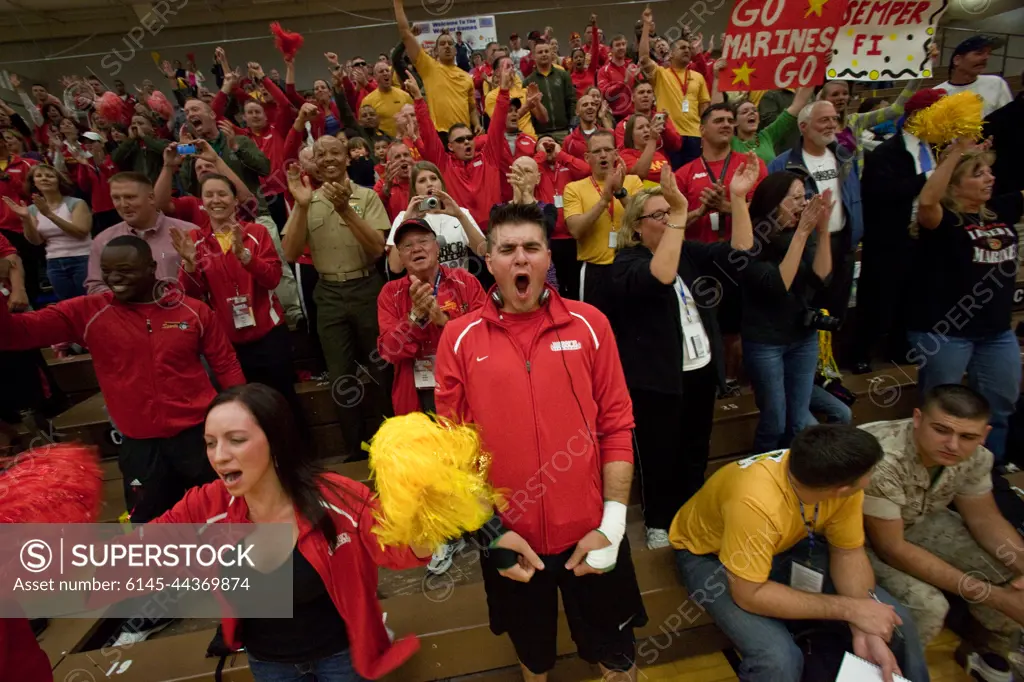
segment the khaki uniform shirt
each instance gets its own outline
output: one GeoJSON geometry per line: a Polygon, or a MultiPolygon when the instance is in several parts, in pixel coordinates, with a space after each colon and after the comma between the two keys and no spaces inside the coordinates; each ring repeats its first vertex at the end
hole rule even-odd
{"type": "Polygon", "coordinates": [[[934,484],[928,469],[922,463],[915,446],[913,419],[870,423],[859,427],[878,438],[885,454],[874,470],[870,484],[865,492],[864,515],[889,520],[902,519],[907,528],[924,516],[947,507],[956,496],[976,496],[990,492],[993,486],[991,476],[994,455],[983,446],[978,446],[972,455],[957,465],[944,468],[934,484]]]}
{"type": "MultiPolygon", "coordinates": [[[[313,195],[309,208],[307,218],[308,233],[307,240],[315,268],[322,275],[342,275],[372,268],[374,260],[365,250],[331,203],[321,196],[318,189],[313,195]]],[[[353,192],[349,202],[354,211],[374,229],[387,233],[390,229],[390,223],[384,206],[377,194],[369,189],[353,184],[353,192]]]]}

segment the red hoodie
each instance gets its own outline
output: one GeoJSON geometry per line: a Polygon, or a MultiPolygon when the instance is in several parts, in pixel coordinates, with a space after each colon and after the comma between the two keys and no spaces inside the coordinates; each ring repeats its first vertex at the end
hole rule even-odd
{"type": "Polygon", "coordinates": [[[398,214],[407,209],[411,198],[408,179],[398,179],[398,182],[393,182],[388,192],[384,192],[384,179],[380,178],[376,183],[373,189],[378,195],[384,204],[390,220],[394,221],[398,214]]]}
{"type": "Polygon", "coordinates": [[[283,322],[283,310],[273,291],[279,284],[282,274],[282,264],[266,228],[257,223],[240,222],[246,245],[252,254],[248,265],[243,265],[231,251],[224,253],[211,227],[191,231],[189,236],[196,245],[196,272],[188,273],[182,268],[179,272],[179,282],[188,296],[208,299],[233,345],[257,341],[283,322]],[[256,325],[236,329],[231,298],[246,296],[256,325]]]}
{"type": "Polygon", "coordinates": [[[544,316],[529,355],[521,346],[493,303],[447,324],[438,345],[435,394],[438,414],[479,427],[486,450],[492,454],[490,480],[496,488],[509,490],[509,507],[500,515],[505,526],[521,534],[538,554],[556,554],[574,546],[585,535],[599,526],[603,515],[603,464],[615,461],[632,462],[633,411],[614,337],[607,318],[590,304],[563,299],[549,286],[550,300],[540,312],[544,316]]]}
{"type": "Polygon", "coordinates": [[[203,422],[207,408],[216,394],[199,356],[204,355],[222,389],[246,382],[228,338],[212,310],[205,303],[182,295],[180,291],[170,291],[159,301],[146,304],[125,304],[117,301],[109,291],[65,300],[39,311],[11,315],[5,306],[0,306],[0,350],[24,350],[74,341],[90,349],[94,368],[111,420],[122,433],[133,439],[166,438],[203,422]]]}
{"type": "MultiPolygon", "coordinates": [[[[378,297],[378,322],[379,326],[378,353],[396,368],[391,396],[396,416],[421,410],[414,377],[414,360],[423,359],[436,354],[442,328],[430,322],[422,328],[409,320],[408,316],[412,309],[412,300],[409,294],[410,282],[409,275],[386,283],[378,297]]],[[[439,307],[451,320],[483,307],[487,296],[478,280],[463,268],[451,268],[441,265],[436,297],[439,307]]]]}
{"type": "MultiPolygon", "coordinates": [[[[335,607],[346,625],[353,667],[364,678],[377,679],[396,669],[415,654],[419,647],[419,640],[413,634],[390,643],[377,594],[379,565],[397,571],[425,565],[409,548],[382,548],[372,529],[376,524],[373,513],[379,509],[369,489],[362,484],[334,473],[326,473],[320,487],[323,507],[327,508],[338,535],[330,541],[302,515],[297,513],[298,537],[296,548],[318,573],[335,607]]],[[[197,524],[210,523],[240,524],[249,523],[249,511],[244,497],[233,498],[219,481],[189,490],[181,501],[151,523],[197,524]]],[[[241,649],[241,620],[231,617],[231,606],[217,593],[223,612],[222,623],[224,641],[232,649],[241,649]]],[[[95,601],[90,600],[90,607],[112,597],[106,592],[95,601]]]]}
{"type": "Polygon", "coordinates": [[[84,192],[90,195],[90,203],[93,214],[113,210],[115,209],[110,193],[109,179],[121,169],[107,156],[101,164],[96,164],[94,158],[85,163],[81,162],[74,164],[74,179],[78,187],[84,192]]]}
{"type": "MultiPolygon", "coordinates": [[[[31,200],[26,191],[26,180],[29,169],[38,163],[34,160],[23,158],[17,155],[11,155],[8,160],[8,164],[0,176],[0,197],[8,197],[20,205],[29,205],[31,200]]],[[[20,218],[0,199],[0,229],[2,229],[21,234],[23,230],[20,218]]]]}
{"type": "Polygon", "coordinates": [[[487,142],[482,152],[478,152],[468,161],[461,161],[445,150],[433,124],[426,101],[422,98],[415,101],[415,109],[420,131],[420,141],[423,157],[438,166],[444,178],[448,192],[460,207],[467,208],[481,230],[486,232],[491,208],[502,201],[502,182],[513,159],[504,136],[506,118],[510,101],[509,92],[504,90],[499,93],[487,135],[487,142]]]}
{"type": "Polygon", "coordinates": [[[536,198],[540,201],[556,205],[558,216],[555,229],[552,235],[552,239],[572,239],[565,222],[562,204],[562,197],[565,187],[568,183],[583,179],[591,175],[591,170],[589,164],[560,150],[553,163],[548,163],[546,153],[541,150],[534,157],[540,172],[540,180],[536,192],[536,198]]]}

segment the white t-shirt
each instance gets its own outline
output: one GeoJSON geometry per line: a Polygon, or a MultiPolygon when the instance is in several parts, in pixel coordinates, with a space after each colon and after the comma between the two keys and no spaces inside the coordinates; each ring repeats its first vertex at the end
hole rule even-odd
{"type": "MultiPolygon", "coordinates": [[[[439,260],[440,264],[450,267],[468,268],[469,256],[469,240],[459,220],[452,216],[444,214],[426,214],[425,219],[434,231],[439,243],[439,260]]],[[[405,210],[396,216],[386,242],[388,246],[394,246],[394,234],[396,229],[404,221],[405,210]]],[[[473,218],[467,210],[462,210],[475,228],[479,229],[473,218]]]]}
{"type": "Polygon", "coordinates": [[[995,75],[979,75],[974,82],[966,85],[954,85],[946,81],[934,87],[940,89],[951,95],[970,90],[983,98],[983,117],[987,117],[991,113],[1011,102],[1013,98],[1009,85],[1004,79],[995,75]]]}
{"type": "MultiPolygon", "coordinates": [[[[70,235],[59,227],[52,221],[38,213],[38,209],[34,205],[29,207],[29,212],[37,218],[37,230],[44,241],[47,259],[71,257],[89,256],[91,249],[91,236],[87,235],[83,238],[77,238],[70,235]]],[[[81,199],[74,197],[65,197],[61,205],[54,211],[55,215],[71,223],[71,214],[74,208],[78,203],[82,203],[81,199]]]]}
{"type": "Polygon", "coordinates": [[[841,231],[844,225],[844,216],[839,183],[839,176],[836,157],[828,148],[822,156],[813,156],[804,149],[803,154],[804,161],[818,189],[818,193],[822,194],[828,189],[832,189],[832,197],[835,202],[829,220],[829,232],[833,233],[841,231]]]}
{"type": "Polygon", "coordinates": [[[677,275],[674,286],[679,306],[680,318],[683,340],[683,371],[691,371],[705,367],[712,361],[710,340],[701,320],[698,307],[691,293],[681,278],[677,275]],[[692,338],[688,338],[687,331],[692,329],[699,332],[692,338]]]}

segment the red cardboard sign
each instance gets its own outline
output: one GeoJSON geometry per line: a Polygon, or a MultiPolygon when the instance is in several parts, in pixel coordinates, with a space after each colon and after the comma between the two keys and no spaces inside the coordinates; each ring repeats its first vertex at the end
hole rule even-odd
{"type": "Polygon", "coordinates": [[[722,56],[729,63],[719,74],[719,90],[724,91],[768,90],[816,85],[824,81],[825,64],[824,57],[831,50],[849,0],[737,0],[731,12],[729,27],[724,39],[722,56]]]}

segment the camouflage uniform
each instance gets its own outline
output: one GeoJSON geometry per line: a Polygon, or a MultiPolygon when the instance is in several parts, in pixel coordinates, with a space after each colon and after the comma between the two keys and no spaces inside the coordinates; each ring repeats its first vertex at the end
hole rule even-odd
{"type": "MultiPolygon", "coordinates": [[[[993,454],[982,445],[967,459],[954,467],[945,467],[933,485],[931,475],[918,456],[913,436],[913,419],[867,424],[861,427],[878,438],[886,455],[874,470],[870,486],[865,490],[864,515],[883,519],[903,519],[905,540],[927,550],[944,561],[976,578],[996,584],[1003,584],[1015,575],[1006,566],[979,546],[959,515],[946,508],[956,496],[976,496],[992,492],[993,454]]],[[[907,606],[913,614],[922,642],[926,644],[941,631],[950,606],[942,590],[883,563],[870,548],[868,552],[879,585],[907,606]]],[[[1004,654],[1012,648],[1020,626],[1000,612],[986,606],[971,603],[969,607],[972,615],[984,629],[974,644],[1004,654]]]]}

